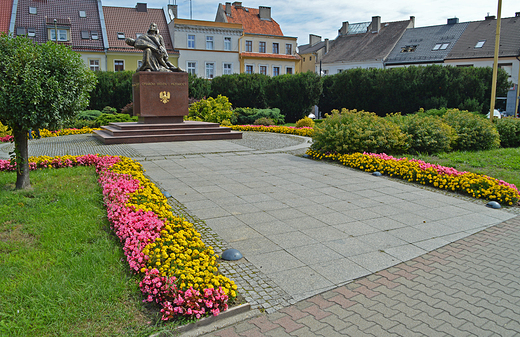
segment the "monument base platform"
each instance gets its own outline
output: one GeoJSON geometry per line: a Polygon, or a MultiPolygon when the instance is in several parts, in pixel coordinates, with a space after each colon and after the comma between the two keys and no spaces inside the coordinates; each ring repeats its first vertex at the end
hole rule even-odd
{"type": "Polygon", "coordinates": [[[164,142],[185,141],[208,140],[242,139],[242,133],[223,127],[216,123],[201,122],[195,121],[185,121],[178,123],[141,123],[137,122],[117,123],[111,123],[107,126],[101,126],[102,130],[98,130],[94,132],[94,136],[105,144],[124,144],[143,143],[164,142]]]}

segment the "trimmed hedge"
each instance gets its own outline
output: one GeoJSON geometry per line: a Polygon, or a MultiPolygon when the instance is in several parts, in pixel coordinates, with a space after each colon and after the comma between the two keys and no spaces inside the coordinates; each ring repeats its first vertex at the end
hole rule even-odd
{"type": "Polygon", "coordinates": [[[121,71],[117,72],[105,71],[98,71],[94,72],[97,77],[97,84],[90,96],[89,110],[103,110],[104,107],[108,106],[116,108],[118,112],[129,103],[132,102],[132,79],[133,71],[121,71]]]}
{"type": "Polygon", "coordinates": [[[236,107],[249,107],[253,108],[264,109],[269,107],[266,95],[266,88],[271,77],[260,74],[232,74],[216,77],[211,80],[211,91],[210,96],[215,97],[222,95],[228,97],[229,101],[236,107]]]}
{"type": "MultiPolygon", "coordinates": [[[[381,116],[391,112],[401,112],[405,114],[417,111],[421,108],[430,109],[453,107],[486,113],[489,108],[492,79],[492,69],[488,67],[458,67],[434,65],[427,66],[384,69],[351,69],[335,75],[323,77],[323,91],[319,101],[320,110],[325,114],[335,109],[345,108],[372,111],[381,116]]],[[[505,71],[499,69],[497,84],[497,96],[505,96],[509,86],[508,77],[505,71]]]]}

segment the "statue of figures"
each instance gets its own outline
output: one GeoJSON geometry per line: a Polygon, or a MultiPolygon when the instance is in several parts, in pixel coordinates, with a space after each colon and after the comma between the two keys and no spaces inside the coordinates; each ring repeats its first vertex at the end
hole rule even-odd
{"type": "Polygon", "coordinates": [[[146,35],[141,35],[136,39],[128,38],[124,39],[127,44],[133,46],[137,49],[143,50],[143,55],[142,66],[136,71],[149,71],[172,72],[180,72],[184,70],[176,67],[168,61],[168,56],[163,39],[158,30],[157,24],[151,23],[148,31],[146,35]]]}

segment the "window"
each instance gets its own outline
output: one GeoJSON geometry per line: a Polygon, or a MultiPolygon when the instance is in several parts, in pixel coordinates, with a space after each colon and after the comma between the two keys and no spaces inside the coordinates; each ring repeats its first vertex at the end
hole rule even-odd
{"type": "Polygon", "coordinates": [[[208,79],[212,79],[214,76],[214,63],[206,63],[206,78],[208,79]]]}
{"type": "Polygon", "coordinates": [[[86,11],[80,10],[79,13],[79,17],[82,18],[86,18],[86,11]]]}
{"type": "Polygon", "coordinates": [[[124,60],[114,60],[114,71],[124,71],[124,60]]]}
{"type": "Polygon", "coordinates": [[[230,63],[224,63],[223,68],[223,73],[224,75],[228,75],[232,74],[232,64],[230,63]]]}
{"type": "Polygon", "coordinates": [[[503,64],[498,64],[498,68],[500,68],[504,70],[508,75],[510,77],[512,77],[512,63],[505,63],[503,64]]]}
{"type": "Polygon", "coordinates": [[[117,34],[117,38],[120,39],[125,39],[125,33],[119,32],[117,34]]]}
{"type": "Polygon", "coordinates": [[[303,62],[305,62],[305,57],[303,57],[303,62]]]}
{"type": "Polygon", "coordinates": [[[292,55],[292,45],[290,44],[286,44],[286,55],[292,55]]]}
{"type": "Polygon", "coordinates": [[[227,51],[231,51],[231,37],[225,37],[224,40],[224,50],[227,51]]]}
{"type": "Polygon", "coordinates": [[[95,71],[99,71],[100,69],[100,64],[99,60],[95,59],[97,60],[89,60],[89,64],[90,70],[95,71]]]}
{"type": "Polygon", "coordinates": [[[449,43],[437,43],[433,48],[432,50],[436,51],[437,50],[446,50],[449,45],[449,43]]]}
{"type": "Polygon", "coordinates": [[[339,69],[338,68],[337,73],[339,73],[343,72],[343,69],[339,69]]]}
{"type": "Polygon", "coordinates": [[[479,40],[475,46],[475,48],[482,48],[486,41],[487,40],[480,40],[480,42],[479,40]]]}
{"type": "Polygon", "coordinates": [[[189,74],[195,75],[196,73],[196,62],[187,62],[187,70],[189,74]]]}
{"type": "Polygon", "coordinates": [[[401,53],[410,52],[415,52],[415,51],[417,47],[417,45],[411,45],[403,47],[402,48],[401,53]]]}
{"type": "Polygon", "coordinates": [[[248,52],[252,52],[252,41],[246,41],[245,44],[245,51],[248,52]]]}
{"type": "Polygon", "coordinates": [[[309,56],[309,61],[312,61],[312,56],[309,56]]]}
{"type": "Polygon", "coordinates": [[[99,37],[97,31],[92,31],[90,32],[91,34],[91,39],[95,40],[99,39],[99,37]]]}
{"type": "Polygon", "coordinates": [[[36,15],[37,13],[37,8],[35,7],[29,7],[29,14],[32,14],[36,15]]]}
{"type": "Polygon", "coordinates": [[[17,27],[16,30],[16,35],[18,36],[22,36],[26,35],[26,31],[25,27],[17,27]]]}
{"type": "Polygon", "coordinates": [[[267,66],[260,66],[259,68],[260,74],[267,75],[267,66]]]}
{"type": "Polygon", "coordinates": [[[253,74],[254,69],[253,65],[246,65],[245,68],[245,72],[248,74],[253,74]]]}
{"type": "Polygon", "coordinates": [[[286,70],[286,74],[293,74],[293,68],[291,67],[287,67],[286,70]]]}
{"type": "Polygon", "coordinates": [[[279,43],[273,43],[273,54],[279,54],[279,43]]]}
{"type": "MultiPolygon", "coordinates": [[[[68,41],[68,30],[66,29],[58,29],[58,41],[68,41]]],[[[56,41],[56,36],[55,29],[49,29],[50,39],[50,40],[55,41],[56,41]]]]}
{"type": "Polygon", "coordinates": [[[266,42],[259,42],[259,52],[262,53],[266,53],[266,42]]]}
{"type": "Polygon", "coordinates": [[[31,37],[35,37],[36,33],[36,29],[34,28],[28,28],[27,31],[27,36],[31,37]]]}
{"type": "Polygon", "coordinates": [[[89,31],[81,31],[81,38],[84,39],[88,39],[90,38],[89,31]]]}
{"type": "Polygon", "coordinates": [[[195,47],[195,35],[188,35],[188,48],[194,49],[195,47]]]}
{"type": "Polygon", "coordinates": [[[279,76],[280,74],[280,67],[273,67],[273,76],[279,76]]]}
{"type": "Polygon", "coordinates": [[[206,39],[206,49],[208,50],[212,50],[214,49],[213,40],[213,36],[207,36],[206,39]]]}

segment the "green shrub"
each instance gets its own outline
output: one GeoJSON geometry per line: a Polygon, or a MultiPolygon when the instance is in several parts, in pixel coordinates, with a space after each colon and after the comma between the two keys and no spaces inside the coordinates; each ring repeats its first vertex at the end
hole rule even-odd
{"type": "Polygon", "coordinates": [[[293,123],[306,116],[311,112],[314,105],[318,104],[320,96],[322,92],[322,83],[319,75],[312,72],[305,72],[307,73],[289,74],[278,76],[271,78],[266,88],[266,95],[269,106],[279,108],[285,117],[286,122],[293,123]]]}
{"type": "Polygon", "coordinates": [[[509,118],[493,119],[496,123],[496,128],[500,136],[500,143],[503,148],[513,147],[515,148],[520,147],[520,119],[512,117],[507,117],[509,118]]]}
{"type": "Polygon", "coordinates": [[[211,97],[201,100],[190,105],[188,119],[193,120],[199,120],[207,122],[220,123],[226,119],[232,123],[236,120],[235,116],[232,110],[232,106],[227,97],[219,95],[216,99],[211,97]]]}
{"type": "Polygon", "coordinates": [[[210,96],[211,86],[211,82],[207,79],[201,78],[196,75],[192,74],[188,74],[188,79],[189,97],[199,100],[210,96]]]}
{"type": "Polygon", "coordinates": [[[321,124],[315,126],[314,132],[312,149],[322,152],[337,152],[343,154],[358,152],[384,153],[393,154],[405,153],[409,147],[408,140],[409,136],[403,132],[397,125],[390,120],[378,117],[376,114],[369,112],[343,109],[340,114],[336,109],[332,111],[333,114],[325,119],[321,124]]]}
{"type": "Polygon", "coordinates": [[[448,110],[448,108],[433,109],[429,109],[425,111],[421,108],[417,113],[418,115],[425,116],[436,116],[441,117],[445,115],[445,114],[448,110]]]}
{"type": "Polygon", "coordinates": [[[430,154],[442,152],[449,152],[451,149],[451,144],[456,140],[456,134],[453,128],[444,122],[441,117],[433,116],[423,116],[414,114],[405,116],[401,119],[395,121],[400,126],[401,130],[410,136],[409,141],[411,153],[419,153],[430,154]]]}
{"type": "Polygon", "coordinates": [[[232,74],[216,77],[211,80],[211,91],[210,96],[214,97],[221,95],[228,97],[229,100],[234,107],[249,107],[261,109],[268,108],[268,103],[265,91],[267,85],[270,80],[269,76],[261,74],[232,74]]]}
{"type": "Polygon", "coordinates": [[[94,72],[97,77],[98,82],[95,88],[90,95],[89,109],[94,109],[101,110],[106,106],[115,107],[119,112],[127,103],[132,101],[132,77],[135,72],[131,71],[120,71],[116,72],[106,71],[97,71],[94,72]]]}
{"type": "Polygon", "coordinates": [[[87,120],[92,121],[94,120],[102,114],[102,112],[98,110],[86,110],[78,113],[76,117],[79,120],[87,120]]]}
{"type": "Polygon", "coordinates": [[[240,125],[248,124],[252,124],[256,120],[260,118],[268,118],[272,120],[276,125],[285,123],[284,117],[277,108],[269,109],[244,108],[243,108],[234,108],[234,114],[236,118],[236,123],[240,125]]]}
{"type": "Polygon", "coordinates": [[[105,114],[117,114],[117,109],[109,106],[105,106],[102,110],[101,112],[105,114]]]}
{"type": "Polygon", "coordinates": [[[298,128],[305,127],[314,127],[315,123],[312,119],[308,117],[304,117],[304,118],[297,121],[295,126],[298,128]]]}
{"type": "Polygon", "coordinates": [[[266,126],[275,125],[274,121],[272,119],[263,117],[258,119],[253,122],[253,125],[261,125],[266,126]]]}
{"type": "Polygon", "coordinates": [[[63,124],[62,128],[66,129],[68,128],[77,129],[81,129],[85,127],[92,128],[96,128],[100,126],[96,120],[76,119],[77,120],[68,121],[63,124]]]}
{"type": "Polygon", "coordinates": [[[139,119],[138,118],[137,116],[133,116],[133,117],[127,114],[108,114],[104,113],[95,120],[96,124],[96,127],[107,125],[110,123],[123,122],[135,122],[139,119]]]}
{"type": "Polygon", "coordinates": [[[4,126],[1,122],[0,125],[0,137],[4,137],[8,135],[12,135],[12,133],[7,126],[4,126]]]}
{"type": "Polygon", "coordinates": [[[483,116],[473,113],[456,109],[449,109],[442,119],[455,130],[457,136],[452,146],[453,150],[466,151],[477,151],[495,149],[500,146],[500,137],[494,125],[487,119],[483,116]]]}
{"type": "Polygon", "coordinates": [[[121,113],[126,114],[130,114],[128,115],[133,116],[133,102],[131,102],[121,109],[121,113]]]}

